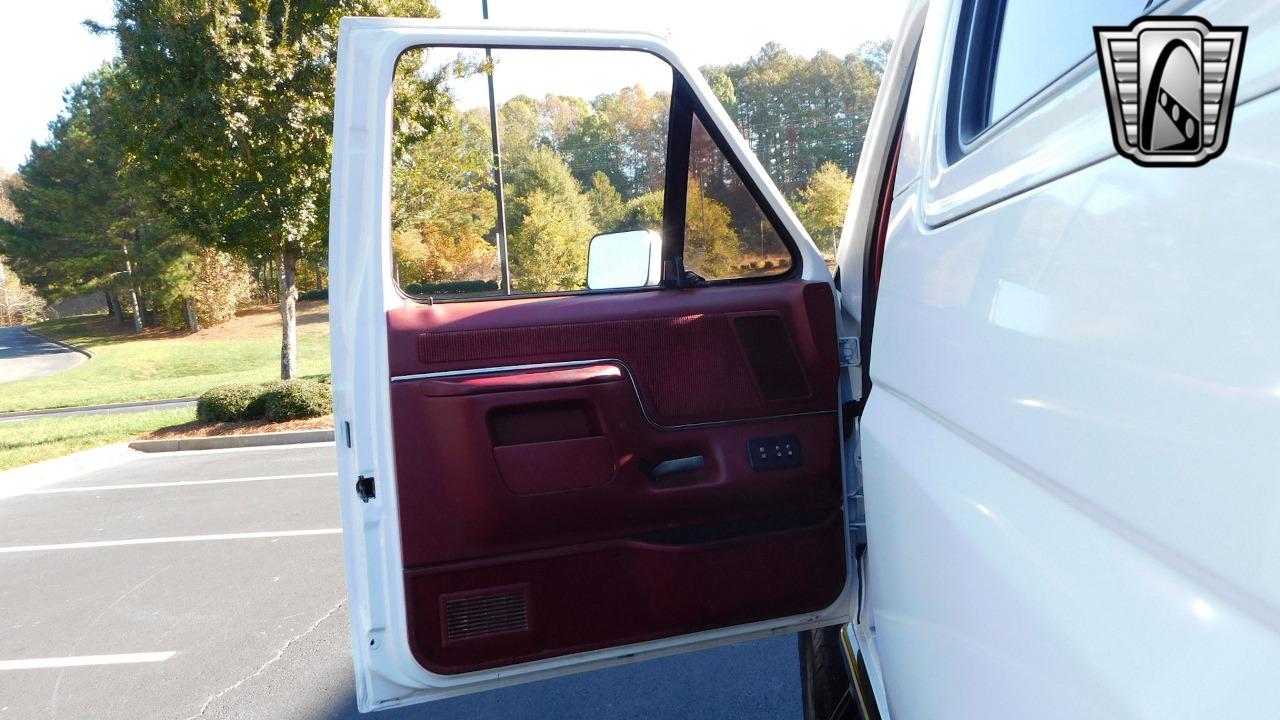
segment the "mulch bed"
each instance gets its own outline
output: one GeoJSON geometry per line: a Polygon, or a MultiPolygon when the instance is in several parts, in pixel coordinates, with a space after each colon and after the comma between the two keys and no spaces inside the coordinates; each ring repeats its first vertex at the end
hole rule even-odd
{"type": "Polygon", "coordinates": [[[318,429],[328,429],[333,427],[333,419],[330,414],[322,417],[274,423],[264,420],[237,422],[224,422],[206,423],[197,421],[161,428],[143,433],[134,439],[141,440],[169,439],[187,437],[203,437],[250,434],[273,432],[318,429]]]}

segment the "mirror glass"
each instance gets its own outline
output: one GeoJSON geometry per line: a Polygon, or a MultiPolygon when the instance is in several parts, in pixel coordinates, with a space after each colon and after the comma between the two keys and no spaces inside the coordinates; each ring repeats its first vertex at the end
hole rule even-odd
{"type": "Polygon", "coordinates": [[[587,287],[591,290],[656,286],[659,282],[661,270],[661,236],[652,230],[635,230],[597,235],[590,242],[587,265],[587,287]]]}

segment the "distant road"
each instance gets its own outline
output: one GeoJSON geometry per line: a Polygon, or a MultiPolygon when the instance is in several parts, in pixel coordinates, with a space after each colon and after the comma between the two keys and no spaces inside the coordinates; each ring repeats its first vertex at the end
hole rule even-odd
{"type": "Polygon", "coordinates": [[[197,397],[155,400],[64,408],[45,409],[29,411],[14,411],[0,413],[0,423],[14,422],[37,419],[72,416],[140,412],[155,410],[195,407],[197,403],[197,397]]]}
{"type": "Polygon", "coordinates": [[[48,376],[75,366],[86,360],[84,355],[43,339],[31,333],[22,327],[0,327],[0,383],[48,376]]]}

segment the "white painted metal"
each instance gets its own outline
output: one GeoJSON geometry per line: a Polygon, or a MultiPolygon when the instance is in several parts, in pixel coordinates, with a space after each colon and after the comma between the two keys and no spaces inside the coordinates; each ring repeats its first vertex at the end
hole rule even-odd
{"type": "Polygon", "coordinates": [[[455,45],[615,49],[653,53],[684,76],[735,153],[800,247],[804,279],[830,282],[830,274],[818,251],[695,67],[687,65],[659,38],[642,34],[487,27],[457,27],[430,20],[351,18],[342,20],[339,41],[333,160],[330,239],[330,309],[335,420],[340,429],[349,423],[353,443],[338,442],[338,462],[358,708],[364,711],[394,707],[788,631],[847,621],[853,579],[837,602],[822,612],[461,675],[445,676],[429,673],[415,662],[408,648],[391,431],[385,312],[405,302],[392,281],[390,246],[390,151],[391,85],[394,62],[403,51],[414,46],[455,45]],[[366,503],[358,501],[353,487],[358,476],[376,477],[377,497],[366,503]]]}
{"type": "MultiPolygon", "coordinates": [[[[928,14],[929,0],[910,0],[904,11],[902,28],[892,47],[856,173],[857,178],[837,249],[837,262],[841,279],[840,297],[842,333],[861,333],[864,296],[862,284],[869,245],[874,242],[883,184],[899,128],[903,131],[894,187],[909,185],[919,173],[922,161],[919,126],[930,105],[924,102],[907,103],[907,93],[919,84],[912,78],[933,73],[932,67],[921,67],[933,63],[942,34],[938,13],[928,14]]],[[[884,688],[884,678],[868,612],[863,612],[846,625],[846,636],[858,643],[882,718],[891,718],[884,688]]],[[[856,495],[848,514],[866,527],[865,503],[866,477],[857,442],[843,447],[846,484],[856,495]]],[[[859,352],[859,364],[844,369],[847,391],[853,397],[861,395],[865,360],[859,352]]],[[[867,593],[865,569],[858,590],[865,606],[867,593]]],[[[876,549],[870,546],[862,567],[867,567],[876,549]]],[[[858,436],[863,432],[859,421],[858,436]]]]}
{"type": "Polygon", "coordinates": [[[1280,7],[1229,0],[1162,5],[1161,12],[1194,12],[1214,23],[1250,26],[1237,109],[1226,154],[1199,169],[1145,169],[1114,155],[1095,62],[1091,59],[1041,93],[959,161],[948,165],[940,147],[957,0],[935,0],[929,12],[913,84],[870,358],[873,387],[860,428],[869,538],[867,604],[856,639],[878,662],[886,718],[1268,718],[1280,715],[1280,442],[1280,303],[1277,187],[1280,65],[1280,7]]]}

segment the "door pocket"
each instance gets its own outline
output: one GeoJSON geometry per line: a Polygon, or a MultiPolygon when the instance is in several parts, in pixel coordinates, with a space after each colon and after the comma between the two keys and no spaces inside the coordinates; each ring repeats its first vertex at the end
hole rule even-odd
{"type": "Polygon", "coordinates": [[[580,489],[602,485],[610,481],[616,471],[611,444],[604,435],[571,439],[498,446],[493,449],[494,457],[503,482],[512,493],[523,495],[538,494],[580,489]]]}

